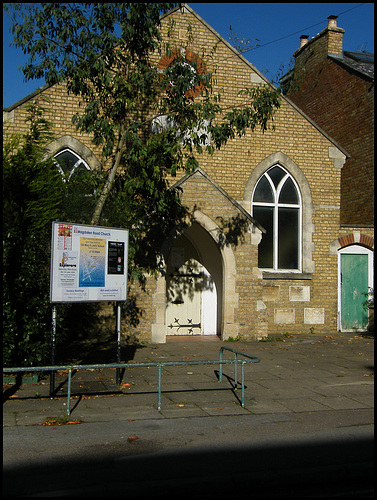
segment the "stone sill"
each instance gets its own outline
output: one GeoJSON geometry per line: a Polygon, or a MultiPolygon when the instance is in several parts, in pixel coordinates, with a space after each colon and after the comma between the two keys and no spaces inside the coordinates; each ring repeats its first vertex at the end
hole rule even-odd
{"type": "Polygon", "coordinates": [[[283,273],[273,272],[263,271],[262,274],[263,279],[285,280],[312,280],[313,274],[311,273],[283,273]]]}

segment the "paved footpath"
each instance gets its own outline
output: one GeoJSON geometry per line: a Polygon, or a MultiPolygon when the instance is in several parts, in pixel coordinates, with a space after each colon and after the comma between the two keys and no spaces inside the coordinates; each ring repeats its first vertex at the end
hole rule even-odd
{"type": "MultiPolygon", "coordinates": [[[[162,388],[161,409],[157,409],[157,367],[131,368],[124,371],[120,388],[115,383],[115,370],[76,371],[72,378],[71,416],[66,416],[67,373],[59,373],[56,379],[57,398],[49,399],[49,378],[34,385],[23,385],[15,392],[10,386],[4,386],[3,427],[4,496],[120,496],[127,492],[129,498],[151,494],[158,496],[188,492],[202,497],[227,495],[287,496],[371,496],[373,471],[374,379],[374,339],[370,336],[337,333],[333,335],[281,336],[279,340],[264,342],[172,342],[156,345],[145,345],[132,349],[123,361],[142,362],[218,360],[220,346],[226,346],[260,358],[260,363],[245,365],[245,408],[240,405],[241,389],[235,390],[233,365],[223,365],[223,382],[218,381],[218,365],[165,366],[162,370],[162,388]]],[[[233,359],[232,353],[224,353],[224,359],[233,359]]]]}

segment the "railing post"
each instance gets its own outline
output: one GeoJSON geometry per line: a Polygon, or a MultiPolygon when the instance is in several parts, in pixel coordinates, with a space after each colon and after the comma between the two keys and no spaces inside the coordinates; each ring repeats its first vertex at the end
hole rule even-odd
{"type": "Polygon", "coordinates": [[[223,381],[222,380],[222,366],[223,350],[221,346],[219,354],[219,382],[223,381]]]}
{"type": "Polygon", "coordinates": [[[66,412],[69,417],[70,413],[70,405],[71,387],[71,369],[69,369],[68,374],[68,381],[67,398],[67,405],[66,412]]]}
{"type": "Polygon", "coordinates": [[[245,404],[244,401],[244,367],[245,361],[241,361],[241,381],[242,385],[241,394],[241,404],[244,409],[245,404]]]}
{"type": "Polygon", "coordinates": [[[161,410],[161,372],[162,366],[160,363],[158,366],[158,410],[161,410]]]}

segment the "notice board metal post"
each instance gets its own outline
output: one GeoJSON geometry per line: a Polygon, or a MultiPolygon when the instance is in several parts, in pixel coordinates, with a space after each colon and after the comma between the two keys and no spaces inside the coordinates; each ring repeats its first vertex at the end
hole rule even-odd
{"type": "MultiPolygon", "coordinates": [[[[117,342],[117,363],[119,364],[121,361],[121,303],[117,302],[116,324],[117,342]]],[[[120,369],[118,366],[116,369],[116,384],[119,385],[120,383],[120,369]]]]}
{"type": "MultiPolygon", "coordinates": [[[[56,333],[56,306],[57,305],[53,304],[52,309],[52,326],[51,347],[51,365],[55,367],[55,355],[56,333]]],[[[55,372],[51,370],[50,375],[50,398],[53,398],[53,394],[55,389],[55,372]]]]}

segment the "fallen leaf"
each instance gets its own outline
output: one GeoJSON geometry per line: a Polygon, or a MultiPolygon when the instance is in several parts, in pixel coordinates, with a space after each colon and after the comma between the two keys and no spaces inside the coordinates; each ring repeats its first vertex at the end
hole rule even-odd
{"type": "Polygon", "coordinates": [[[127,441],[131,442],[140,439],[135,435],[131,435],[133,436],[128,437],[127,441]]]}
{"type": "Polygon", "coordinates": [[[178,407],[183,407],[186,405],[182,404],[177,404],[178,407]]]}

